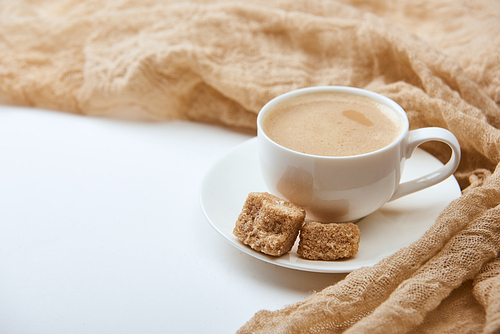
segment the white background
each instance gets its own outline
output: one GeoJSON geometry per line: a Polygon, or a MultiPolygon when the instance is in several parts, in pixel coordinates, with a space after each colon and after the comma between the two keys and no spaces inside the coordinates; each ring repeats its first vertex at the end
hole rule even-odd
{"type": "Polygon", "coordinates": [[[209,166],[252,135],[212,125],[177,121],[161,123],[134,123],[72,115],[44,110],[0,106],[0,333],[233,333],[261,309],[274,310],[304,299],[314,291],[320,290],[343,278],[346,274],[322,274],[292,270],[265,263],[237,250],[212,228],[204,216],[200,204],[200,184],[209,166]]]}

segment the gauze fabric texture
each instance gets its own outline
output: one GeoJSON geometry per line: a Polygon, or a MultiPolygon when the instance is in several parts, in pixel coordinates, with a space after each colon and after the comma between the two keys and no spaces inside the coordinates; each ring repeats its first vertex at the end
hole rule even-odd
{"type": "MultiPolygon", "coordinates": [[[[455,175],[464,193],[444,210],[433,226],[421,239],[372,267],[356,270],[340,282],[280,310],[259,312],[240,329],[241,333],[498,333],[500,328],[500,3],[495,0],[303,0],[291,1],[269,0],[228,1],[112,0],[108,1],[44,0],[0,0],[0,103],[46,108],[85,115],[144,121],[192,120],[254,130],[259,109],[273,97],[291,90],[308,86],[335,85],[359,87],[383,94],[399,103],[407,112],[411,129],[433,126],[449,129],[458,139],[462,148],[462,161],[455,175]]],[[[449,157],[449,149],[441,144],[429,143],[422,146],[445,163],[449,157]]]]}

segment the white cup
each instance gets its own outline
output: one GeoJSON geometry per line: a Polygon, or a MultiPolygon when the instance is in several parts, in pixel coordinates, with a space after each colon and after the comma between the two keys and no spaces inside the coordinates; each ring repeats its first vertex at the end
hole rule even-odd
{"type": "Polygon", "coordinates": [[[435,127],[425,128],[409,131],[409,123],[405,112],[397,103],[382,95],[363,89],[338,86],[320,86],[300,89],[283,94],[268,102],[261,110],[257,118],[258,136],[258,148],[262,175],[269,191],[306,209],[307,219],[322,222],[339,222],[356,221],[374,212],[387,202],[429,187],[443,181],[454,173],[460,162],[461,152],[458,141],[454,135],[446,129],[435,127]],[[390,108],[400,118],[403,129],[399,137],[389,145],[379,150],[359,155],[335,157],[304,154],[284,147],[271,140],[263,130],[262,124],[267,115],[279,104],[302,95],[321,92],[337,92],[367,97],[390,108]],[[401,175],[406,161],[419,145],[428,141],[438,141],[446,143],[452,150],[451,158],[446,164],[437,170],[422,177],[400,184],[401,175]]]}

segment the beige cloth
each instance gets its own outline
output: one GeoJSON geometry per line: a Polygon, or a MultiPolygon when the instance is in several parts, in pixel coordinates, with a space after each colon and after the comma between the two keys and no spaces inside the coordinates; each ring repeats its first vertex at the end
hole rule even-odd
{"type": "MultiPolygon", "coordinates": [[[[456,176],[465,194],[447,208],[426,235],[416,242],[373,267],[356,270],[339,283],[311,295],[308,299],[275,311],[260,311],[241,329],[241,333],[365,333],[500,333],[500,143],[500,2],[496,0],[304,0],[186,1],[134,0],[86,1],[64,0],[0,0],[0,102],[36,106],[89,115],[156,121],[180,118],[254,129],[256,116],[261,106],[274,96],[296,88],[318,85],[341,85],[361,87],[382,93],[398,102],[407,112],[412,128],[439,126],[451,130],[458,138],[463,150],[463,159],[456,176]]],[[[449,157],[448,149],[438,144],[429,144],[424,147],[444,162],[449,157]]]]}

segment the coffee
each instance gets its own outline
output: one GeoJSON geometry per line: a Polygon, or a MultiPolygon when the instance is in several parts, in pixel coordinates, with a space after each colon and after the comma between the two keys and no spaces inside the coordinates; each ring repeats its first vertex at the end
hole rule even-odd
{"type": "Polygon", "coordinates": [[[321,156],[349,156],[358,155],[378,150],[390,144],[398,138],[402,131],[402,123],[398,116],[389,108],[366,97],[334,92],[324,92],[303,95],[277,105],[269,113],[263,121],[263,130],[270,139],[279,144],[294,151],[321,156]]]}
{"type": "Polygon", "coordinates": [[[319,86],[295,90],[276,97],[263,106],[257,118],[257,143],[262,178],[269,192],[306,209],[308,220],[320,222],[352,222],[372,214],[386,203],[427,188],[442,181],[454,173],[460,161],[460,145],[452,133],[442,128],[435,127],[410,130],[406,113],[395,101],[374,92],[357,88],[338,86],[319,86]],[[400,183],[406,160],[411,157],[418,146],[429,141],[437,141],[447,144],[452,150],[451,158],[446,164],[425,175],[400,183]]]}

